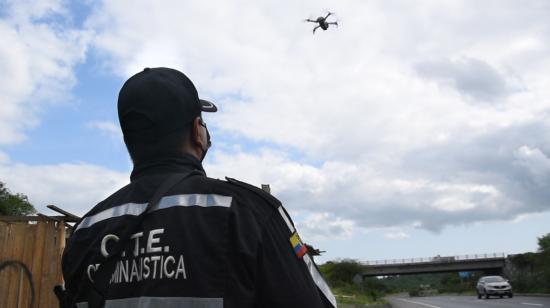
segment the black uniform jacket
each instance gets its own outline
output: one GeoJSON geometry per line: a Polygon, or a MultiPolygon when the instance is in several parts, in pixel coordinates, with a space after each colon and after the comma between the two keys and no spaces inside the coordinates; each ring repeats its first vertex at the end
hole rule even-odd
{"type": "Polygon", "coordinates": [[[191,155],[135,166],[130,183],[94,207],[76,226],[65,248],[62,266],[67,293],[79,307],[88,307],[94,276],[100,269],[103,261],[115,247],[126,227],[142,213],[158,187],[168,175],[196,170],[194,174],[173,187],[164,196],[155,210],[147,213],[142,223],[137,226],[119,254],[113,254],[116,265],[105,288],[105,307],[202,307],[206,308],[237,307],[306,307],[310,308],[335,306],[334,297],[310,257],[299,253],[301,243],[291,242],[294,226],[278,200],[269,194],[256,187],[231,179],[223,181],[206,177],[199,161],[191,155]]]}

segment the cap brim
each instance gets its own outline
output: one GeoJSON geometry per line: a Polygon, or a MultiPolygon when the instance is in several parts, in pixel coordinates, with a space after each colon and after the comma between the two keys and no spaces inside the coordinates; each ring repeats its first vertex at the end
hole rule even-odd
{"type": "Polygon", "coordinates": [[[199,99],[201,106],[201,111],[206,112],[217,112],[218,109],[217,108],[212,102],[206,100],[200,99],[199,99]]]}

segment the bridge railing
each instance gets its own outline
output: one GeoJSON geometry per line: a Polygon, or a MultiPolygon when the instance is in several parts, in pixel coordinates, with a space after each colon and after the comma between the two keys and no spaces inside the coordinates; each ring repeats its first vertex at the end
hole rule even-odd
{"type": "Polygon", "coordinates": [[[483,254],[470,254],[466,255],[446,256],[440,256],[416,258],[392,259],[383,260],[365,261],[361,262],[361,264],[366,265],[382,265],[389,264],[387,265],[398,264],[410,264],[423,263],[446,262],[450,262],[468,260],[478,260],[498,258],[504,258],[506,254],[502,253],[487,253],[483,254]]]}

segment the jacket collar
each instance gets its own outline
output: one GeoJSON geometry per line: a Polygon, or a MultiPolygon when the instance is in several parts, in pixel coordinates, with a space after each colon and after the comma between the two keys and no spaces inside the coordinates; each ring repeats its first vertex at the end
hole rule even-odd
{"type": "Polygon", "coordinates": [[[195,170],[207,176],[200,161],[195,157],[189,154],[185,154],[177,157],[169,157],[159,158],[152,161],[142,162],[135,165],[131,174],[130,179],[133,182],[141,177],[150,175],[168,173],[187,172],[195,170]]]}

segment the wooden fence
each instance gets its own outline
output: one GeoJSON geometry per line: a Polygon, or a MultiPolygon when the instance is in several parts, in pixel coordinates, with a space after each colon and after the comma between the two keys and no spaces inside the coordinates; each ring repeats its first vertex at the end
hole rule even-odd
{"type": "MultiPolygon", "coordinates": [[[[35,216],[31,219],[23,217],[0,217],[0,262],[8,260],[16,260],[25,264],[32,274],[35,292],[35,296],[33,308],[58,307],[57,300],[52,290],[55,285],[62,283],[61,264],[61,255],[65,245],[66,227],[65,222],[35,216]]],[[[0,307],[10,308],[15,307],[20,308],[29,307],[31,300],[31,291],[29,281],[21,268],[9,266],[0,273],[0,307]]]]}

